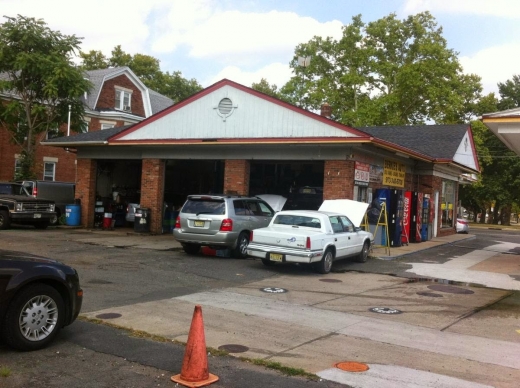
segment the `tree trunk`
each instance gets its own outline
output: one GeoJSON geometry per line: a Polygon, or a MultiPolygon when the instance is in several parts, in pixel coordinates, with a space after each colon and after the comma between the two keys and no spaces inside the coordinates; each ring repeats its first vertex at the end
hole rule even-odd
{"type": "Polygon", "coordinates": [[[512,204],[502,207],[501,212],[501,224],[504,225],[510,226],[511,224],[511,218],[512,204]]]}

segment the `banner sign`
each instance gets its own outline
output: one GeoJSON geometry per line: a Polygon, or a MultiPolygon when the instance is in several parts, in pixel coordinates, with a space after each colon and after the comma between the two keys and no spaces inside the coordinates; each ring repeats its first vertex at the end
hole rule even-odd
{"type": "Polygon", "coordinates": [[[370,167],[368,164],[357,162],[355,162],[355,172],[354,181],[355,185],[362,186],[367,186],[369,185],[370,177],[370,167]]]}
{"type": "Polygon", "coordinates": [[[398,162],[387,160],[384,161],[383,181],[383,185],[388,186],[400,187],[404,187],[405,183],[405,179],[406,167],[404,164],[398,162]]]}

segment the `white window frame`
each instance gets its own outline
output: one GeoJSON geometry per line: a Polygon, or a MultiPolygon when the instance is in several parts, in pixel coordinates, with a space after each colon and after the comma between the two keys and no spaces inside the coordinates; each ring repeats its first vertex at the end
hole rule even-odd
{"type": "Polygon", "coordinates": [[[55,181],[56,166],[56,162],[44,161],[43,176],[43,180],[50,181],[55,181]],[[46,174],[48,165],[52,165],[52,176],[50,176],[46,174]],[[53,179],[48,179],[48,178],[52,178],[53,179]]]}
{"type": "Polygon", "coordinates": [[[115,123],[101,123],[101,128],[99,129],[103,130],[108,129],[115,127],[115,123]]]}
{"type": "Polygon", "coordinates": [[[131,104],[132,90],[120,87],[116,87],[115,90],[115,109],[125,111],[131,112],[131,104]]]}

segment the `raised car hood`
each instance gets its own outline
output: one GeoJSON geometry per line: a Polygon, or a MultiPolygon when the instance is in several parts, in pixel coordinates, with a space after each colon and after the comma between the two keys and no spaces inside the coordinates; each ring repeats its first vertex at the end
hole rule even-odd
{"type": "Polygon", "coordinates": [[[280,195],[266,194],[261,194],[256,196],[262,199],[270,205],[273,209],[275,212],[281,211],[284,205],[287,200],[288,199],[280,195]]]}
{"type": "Polygon", "coordinates": [[[338,199],[334,200],[325,200],[318,210],[323,211],[329,211],[344,214],[353,222],[356,227],[359,227],[362,221],[368,207],[368,203],[360,202],[347,199],[338,199]]]}

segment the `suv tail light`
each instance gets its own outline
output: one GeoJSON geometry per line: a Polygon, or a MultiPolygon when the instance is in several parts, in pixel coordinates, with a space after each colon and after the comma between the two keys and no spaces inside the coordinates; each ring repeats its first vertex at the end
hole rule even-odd
{"type": "Polygon", "coordinates": [[[176,229],[180,229],[181,227],[180,217],[178,217],[176,218],[175,227],[176,229]]]}
{"type": "Polygon", "coordinates": [[[32,192],[32,196],[36,198],[37,197],[37,193],[38,191],[36,186],[35,185],[32,192]]]}
{"type": "Polygon", "coordinates": [[[229,219],[224,219],[221,224],[220,229],[221,232],[231,232],[233,229],[233,220],[228,218],[229,219]]]}
{"type": "Polygon", "coordinates": [[[250,242],[254,241],[253,240],[253,230],[251,230],[250,235],[250,242]]]}
{"type": "Polygon", "coordinates": [[[306,240],[306,249],[310,250],[311,248],[311,241],[310,237],[307,237],[306,240]]]}

